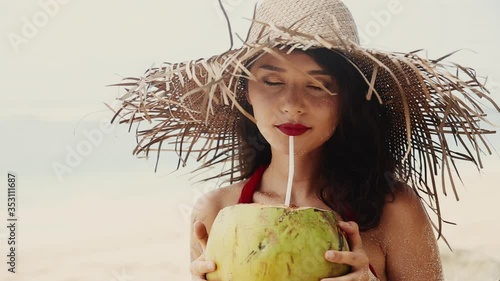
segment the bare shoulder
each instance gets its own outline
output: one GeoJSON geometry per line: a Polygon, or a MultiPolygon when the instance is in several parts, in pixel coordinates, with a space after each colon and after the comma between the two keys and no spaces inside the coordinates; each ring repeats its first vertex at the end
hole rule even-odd
{"type": "Polygon", "coordinates": [[[392,194],[387,196],[386,202],[383,209],[380,225],[384,233],[393,233],[413,231],[418,231],[423,225],[427,225],[429,222],[428,217],[422,204],[416,192],[409,186],[403,183],[399,183],[392,194]]]}
{"type": "Polygon", "coordinates": [[[207,228],[208,232],[210,232],[211,227],[219,211],[224,208],[232,205],[237,204],[242,189],[245,182],[243,181],[231,185],[213,190],[205,194],[199,198],[193,207],[192,218],[193,222],[198,221],[204,223],[207,228]]]}
{"type": "Polygon", "coordinates": [[[405,184],[401,183],[395,189],[392,196],[389,196],[387,201],[384,207],[379,228],[384,251],[386,258],[386,271],[388,279],[393,280],[442,280],[442,270],[436,238],[435,238],[430,220],[422,203],[415,191],[410,187],[405,184]]]}
{"type": "Polygon", "coordinates": [[[401,217],[402,214],[408,215],[416,215],[420,214],[423,209],[422,204],[417,194],[411,187],[406,184],[402,183],[398,183],[392,194],[387,196],[383,216],[389,219],[396,219],[401,217]]]}

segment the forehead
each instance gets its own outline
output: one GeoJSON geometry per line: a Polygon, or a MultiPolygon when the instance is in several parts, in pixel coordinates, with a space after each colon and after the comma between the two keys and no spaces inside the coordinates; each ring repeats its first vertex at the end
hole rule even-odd
{"type": "Polygon", "coordinates": [[[320,65],[309,55],[304,52],[300,51],[294,51],[288,54],[281,51],[277,50],[273,53],[267,53],[263,55],[252,64],[251,70],[255,71],[261,69],[281,71],[291,71],[295,69],[299,69],[306,72],[325,72],[324,68],[320,65]],[[275,67],[275,69],[270,68],[269,66],[275,67]]]}

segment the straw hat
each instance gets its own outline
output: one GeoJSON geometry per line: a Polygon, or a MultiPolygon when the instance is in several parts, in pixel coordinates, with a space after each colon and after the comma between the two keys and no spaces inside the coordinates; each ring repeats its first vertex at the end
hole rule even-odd
{"type": "Polygon", "coordinates": [[[231,163],[220,175],[228,175],[231,181],[239,175],[238,152],[237,120],[243,116],[253,119],[242,107],[240,102],[244,96],[239,78],[251,75],[246,67],[251,61],[265,53],[274,53],[273,48],[287,46],[289,51],[296,49],[325,48],[340,53],[361,73],[369,87],[366,97],[377,99],[388,113],[390,121],[389,148],[398,165],[397,172],[404,180],[409,181],[420,195],[429,195],[431,205],[438,202],[435,176],[448,176],[455,192],[452,169],[456,171],[455,160],[471,161],[481,168],[480,154],[484,152],[491,153],[483,135],[495,132],[481,128],[481,121],[487,121],[478,99],[489,101],[500,112],[499,107],[487,96],[488,90],[477,80],[474,70],[451,63],[446,63],[442,59],[432,60],[419,56],[418,52],[404,53],[369,50],[360,46],[355,22],[346,6],[340,0],[264,0],[257,8],[246,40],[243,46],[206,59],[165,65],[147,70],[144,76],[139,78],[127,78],[116,86],[126,86],[126,93],[121,97],[122,105],[116,112],[115,118],[120,116],[120,123],[130,123],[142,121],[151,125],[147,128],[137,130],[138,144],[133,154],[147,154],[151,151],[173,150],[178,154],[181,164],[186,165],[193,158],[201,162],[199,169],[203,170],[220,163],[231,163]],[[453,152],[447,142],[447,137],[453,137],[459,145],[459,149],[453,152]]]}

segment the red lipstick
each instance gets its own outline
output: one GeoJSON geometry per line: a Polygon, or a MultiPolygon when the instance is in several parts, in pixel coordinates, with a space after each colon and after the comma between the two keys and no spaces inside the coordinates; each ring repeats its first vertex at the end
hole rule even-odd
{"type": "Polygon", "coordinates": [[[301,135],[311,128],[305,126],[301,124],[297,124],[287,123],[285,124],[277,125],[276,127],[282,132],[287,135],[290,136],[297,136],[301,135]]]}

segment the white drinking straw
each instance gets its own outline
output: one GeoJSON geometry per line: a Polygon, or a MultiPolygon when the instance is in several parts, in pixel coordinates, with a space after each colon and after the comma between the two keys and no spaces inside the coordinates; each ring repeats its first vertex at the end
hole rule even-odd
{"type": "Polygon", "coordinates": [[[290,205],[291,197],[292,185],[294,174],[294,140],[293,136],[289,136],[289,168],[288,179],[286,196],[285,200],[285,204],[288,208],[290,205]]]}

